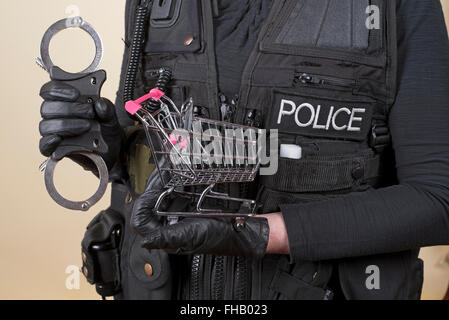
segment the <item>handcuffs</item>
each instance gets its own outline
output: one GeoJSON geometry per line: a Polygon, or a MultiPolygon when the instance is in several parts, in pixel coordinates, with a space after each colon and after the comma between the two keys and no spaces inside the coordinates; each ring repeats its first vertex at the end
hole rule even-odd
{"type": "MultiPolygon", "coordinates": [[[[96,122],[92,121],[90,131],[80,136],[71,138],[64,139],[53,154],[40,167],[41,172],[45,170],[44,175],[45,184],[47,191],[53,200],[61,206],[70,210],[87,211],[101,199],[106,191],[109,180],[108,168],[102,157],[97,154],[102,153],[107,153],[108,147],[102,138],[100,125],[96,122]],[[82,201],[71,201],[63,197],[57,190],[54,183],[54,170],[59,161],[70,155],[82,156],[91,160],[97,168],[100,181],[98,189],[89,199],[82,201]]],[[[106,80],[106,72],[103,70],[96,71],[102,58],[103,52],[102,42],[98,34],[91,25],[86,22],[80,17],[71,17],[56,22],[45,32],[41,44],[41,58],[35,59],[38,65],[49,73],[51,80],[65,82],[79,90],[80,96],[78,102],[83,103],[93,103],[100,99],[100,92],[103,85],[106,80]],[[49,50],[50,42],[54,35],[63,30],[70,28],[80,28],[89,34],[93,39],[95,44],[96,50],[95,56],[92,62],[86,69],[79,73],[69,73],[54,65],[50,57],[49,50]]]]}

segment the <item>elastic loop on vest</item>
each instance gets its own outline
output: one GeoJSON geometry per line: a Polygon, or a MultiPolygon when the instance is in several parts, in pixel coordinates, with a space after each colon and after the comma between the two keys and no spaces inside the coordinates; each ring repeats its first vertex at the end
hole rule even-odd
{"type": "Polygon", "coordinates": [[[377,178],[379,174],[380,162],[380,157],[370,150],[363,154],[350,155],[342,157],[310,157],[299,160],[286,159],[280,158],[277,174],[270,176],[261,176],[262,185],[274,190],[288,192],[325,192],[349,189],[355,186],[368,182],[377,178]]]}

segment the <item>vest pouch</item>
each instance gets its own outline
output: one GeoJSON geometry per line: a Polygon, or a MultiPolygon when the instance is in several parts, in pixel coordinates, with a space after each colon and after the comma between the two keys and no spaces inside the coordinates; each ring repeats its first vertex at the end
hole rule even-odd
{"type": "MultiPolygon", "coordinates": [[[[176,284],[180,281],[182,269],[181,264],[185,263],[184,257],[172,256],[163,250],[148,250],[142,246],[142,237],[132,231],[128,241],[129,250],[126,258],[127,264],[128,284],[126,289],[127,299],[160,300],[168,300],[172,299],[178,294],[176,284]]],[[[168,206],[167,210],[179,211],[183,211],[189,203],[180,198],[175,198],[168,206]]]]}
{"type": "MultiPolygon", "coordinates": [[[[120,269],[121,289],[119,293],[113,297],[117,300],[166,300],[171,299],[172,289],[170,279],[167,273],[170,273],[169,264],[166,255],[160,255],[156,252],[149,253],[147,249],[141,248],[141,239],[132,228],[130,220],[135,200],[139,196],[133,192],[130,187],[119,183],[113,183],[111,197],[111,207],[117,214],[120,213],[124,229],[122,242],[120,246],[120,269]]],[[[143,175],[148,169],[144,162],[148,162],[149,150],[142,148],[139,155],[131,156],[143,166],[139,169],[135,168],[131,170],[132,174],[143,175]]],[[[132,147],[137,142],[138,146],[145,141],[140,139],[141,130],[137,128],[133,128],[135,132],[130,137],[131,140],[128,145],[132,147]],[[136,140],[134,142],[133,135],[136,140]]],[[[95,224],[97,218],[91,223],[95,224]]],[[[138,179],[146,179],[144,176],[138,179]]]]}
{"type": "MultiPolygon", "coordinates": [[[[294,264],[291,264],[288,256],[273,256],[269,255],[263,259],[262,280],[262,298],[274,300],[330,300],[334,297],[332,291],[327,287],[331,277],[333,268],[332,263],[323,261],[319,262],[305,261],[299,261],[294,264]]],[[[305,203],[317,201],[322,201],[334,196],[329,195],[313,194],[305,194],[281,192],[264,187],[260,197],[262,200],[262,213],[278,212],[280,204],[299,203],[305,203]]]]}
{"type": "Polygon", "coordinates": [[[383,40],[385,36],[385,11],[384,1],[380,0],[318,0],[314,1],[300,0],[286,0],[284,5],[279,11],[273,27],[267,32],[260,45],[260,50],[264,52],[334,59],[377,65],[382,64],[385,60],[383,53],[383,40]]]}
{"type": "Polygon", "coordinates": [[[83,265],[82,270],[89,283],[96,286],[97,293],[103,297],[108,297],[117,295],[121,290],[120,253],[120,249],[124,224],[123,220],[120,214],[112,209],[109,209],[98,214],[88,226],[82,244],[82,255],[83,265]]]}
{"type": "Polygon", "coordinates": [[[355,96],[349,92],[311,87],[302,87],[295,89],[277,89],[272,91],[272,104],[267,112],[268,116],[265,120],[265,127],[278,130],[281,138],[280,145],[280,154],[277,173],[270,176],[261,176],[262,185],[278,191],[294,193],[317,193],[350,190],[357,186],[365,184],[374,184],[380,169],[380,157],[369,147],[367,141],[372,129],[373,113],[378,104],[372,100],[364,97],[355,96]],[[291,141],[286,145],[292,145],[299,150],[293,157],[288,154],[283,154],[284,142],[282,136],[291,141]]]}
{"type": "Polygon", "coordinates": [[[154,1],[151,13],[149,30],[146,41],[145,53],[191,53],[200,51],[202,46],[201,31],[200,9],[198,0],[166,0],[162,1],[154,1]]]}
{"type": "Polygon", "coordinates": [[[261,177],[261,182],[264,186],[283,193],[293,193],[297,192],[318,193],[344,192],[361,190],[377,185],[379,176],[380,166],[380,157],[370,149],[367,149],[360,153],[337,156],[311,156],[301,160],[286,159],[280,158],[278,165],[278,172],[274,175],[261,177]]]}
{"type": "Polygon", "coordinates": [[[289,264],[287,255],[278,258],[277,268],[272,279],[268,290],[269,294],[268,299],[273,300],[333,300],[333,292],[326,287],[330,280],[332,273],[332,264],[325,262],[298,262],[294,264],[289,264]]]}
{"type": "Polygon", "coordinates": [[[262,204],[262,213],[266,214],[280,211],[279,205],[284,204],[306,203],[310,202],[323,201],[329,199],[333,195],[328,195],[309,193],[298,193],[282,191],[278,191],[274,189],[264,186],[263,190],[259,198],[262,204]]]}
{"type": "MultiPolygon", "coordinates": [[[[170,67],[173,71],[173,79],[168,84],[166,88],[166,94],[175,104],[179,109],[188,98],[193,96],[195,105],[207,105],[207,92],[204,92],[204,86],[207,82],[207,78],[205,76],[205,71],[201,69],[202,65],[189,64],[185,63],[177,63],[172,66],[169,62],[170,67]]],[[[145,66],[143,92],[147,93],[156,86],[159,75],[158,71],[160,67],[165,66],[167,62],[162,60],[154,59],[154,56],[150,55],[150,56],[145,57],[145,66]]]]}
{"type": "Polygon", "coordinates": [[[148,292],[142,296],[149,295],[154,295],[158,292],[166,292],[167,296],[153,297],[153,299],[170,299],[170,290],[161,290],[165,287],[170,287],[171,283],[171,273],[169,256],[164,250],[149,250],[141,246],[142,238],[137,235],[133,235],[133,239],[131,241],[131,246],[128,258],[130,273],[136,281],[136,285],[140,286],[140,290],[148,292]]]}

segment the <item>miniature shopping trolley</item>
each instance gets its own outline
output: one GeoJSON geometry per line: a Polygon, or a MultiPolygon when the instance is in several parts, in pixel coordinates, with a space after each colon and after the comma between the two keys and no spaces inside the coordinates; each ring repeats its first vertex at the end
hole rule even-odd
{"type": "Polygon", "coordinates": [[[256,128],[197,117],[194,111],[194,104],[191,98],[179,109],[171,99],[158,89],[153,89],[150,93],[135,101],[126,102],[126,110],[131,114],[137,117],[143,126],[154,160],[165,190],[160,196],[154,210],[157,215],[176,217],[198,216],[205,217],[249,217],[254,215],[257,207],[255,200],[242,199],[231,197],[227,194],[212,191],[217,184],[232,183],[246,183],[253,182],[257,175],[260,167],[260,160],[258,155],[257,140],[260,130],[256,128]],[[173,194],[191,199],[196,201],[195,209],[190,212],[166,212],[161,210],[161,205],[167,197],[173,194]],[[241,208],[238,213],[231,213],[220,210],[203,208],[206,198],[239,202],[241,208]],[[145,106],[148,101],[160,103],[156,111],[152,112],[145,106]],[[189,192],[186,187],[205,186],[204,192],[189,192]]]}

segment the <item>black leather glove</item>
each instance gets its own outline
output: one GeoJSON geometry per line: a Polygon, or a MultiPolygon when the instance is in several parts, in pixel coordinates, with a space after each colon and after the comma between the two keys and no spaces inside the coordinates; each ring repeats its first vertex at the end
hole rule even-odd
{"type": "Polygon", "coordinates": [[[165,226],[154,230],[143,241],[143,246],[148,249],[163,249],[170,253],[185,255],[198,254],[210,254],[222,256],[239,256],[257,259],[262,258],[265,254],[268,243],[269,235],[269,226],[266,218],[248,218],[244,224],[243,228],[236,228],[233,220],[229,219],[193,218],[188,218],[184,219],[177,224],[165,226]]]}
{"type": "Polygon", "coordinates": [[[162,227],[164,223],[163,218],[153,214],[153,210],[159,197],[163,191],[163,187],[158,170],[154,168],[148,179],[145,192],[137,199],[133,209],[131,220],[131,227],[144,239],[151,236],[154,231],[162,227]]]}
{"type": "MultiPolygon", "coordinates": [[[[81,93],[75,88],[63,82],[57,81],[52,81],[47,83],[41,88],[40,95],[44,100],[41,109],[41,114],[43,118],[39,126],[40,133],[42,137],[39,144],[40,152],[47,157],[51,155],[58,147],[61,142],[65,138],[79,136],[89,131],[91,127],[89,120],[99,121],[102,136],[108,147],[107,153],[100,154],[110,170],[118,160],[124,136],[123,131],[118,122],[114,106],[108,99],[101,99],[95,103],[89,104],[83,104],[76,102],[81,93]]],[[[74,160],[84,166],[77,157],[70,157],[74,160]]]]}
{"type": "Polygon", "coordinates": [[[233,219],[187,218],[174,225],[168,225],[152,213],[157,200],[162,191],[162,186],[156,171],[150,177],[145,193],[136,201],[131,221],[132,227],[144,238],[142,245],[148,249],[163,249],[169,253],[182,255],[201,254],[211,254],[223,256],[243,256],[258,259],[265,255],[269,237],[269,228],[267,218],[250,218],[245,221],[243,228],[237,228],[233,219]]]}

